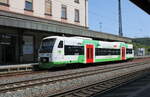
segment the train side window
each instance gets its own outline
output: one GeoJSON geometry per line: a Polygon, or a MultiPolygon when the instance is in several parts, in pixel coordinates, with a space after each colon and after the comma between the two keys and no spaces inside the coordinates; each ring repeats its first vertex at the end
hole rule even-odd
{"type": "Polygon", "coordinates": [[[82,46],[75,46],[69,45],[65,45],[64,47],[65,55],[84,55],[84,47],[82,46]]]}
{"type": "Polygon", "coordinates": [[[59,48],[63,48],[63,41],[60,41],[58,47],[59,48]]]}
{"type": "Polygon", "coordinates": [[[132,49],[127,49],[126,52],[126,54],[132,54],[132,49]]]}
{"type": "Polygon", "coordinates": [[[97,56],[110,55],[120,55],[120,49],[115,49],[101,48],[96,48],[95,51],[95,55],[97,56]]]}

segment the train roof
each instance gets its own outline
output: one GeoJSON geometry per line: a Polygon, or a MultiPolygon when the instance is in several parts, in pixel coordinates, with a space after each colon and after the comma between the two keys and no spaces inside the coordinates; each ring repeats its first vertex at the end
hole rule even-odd
{"type": "MultiPolygon", "coordinates": [[[[72,39],[85,40],[92,40],[92,38],[83,37],[75,36],[71,37],[59,36],[50,36],[48,37],[43,38],[46,39],[54,38],[65,39],[69,39],[67,38],[72,39]]],[[[123,42],[111,42],[99,40],[94,40],[92,41],[97,41],[109,43],[117,43],[115,44],[121,43],[125,43],[123,42]]],[[[131,45],[132,45],[132,44],[131,43],[131,45]]]]}
{"type": "Polygon", "coordinates": [[[58,36],[48,36],[50,37],[45,37],[44,39],[57,38],[68,38],[79,39],[92,40],[92,38],[83,37],[73,36],[75,37],[70,37],[58,36]]]}
{"type": "Polygon", "coordinates": [[[44,39],[56,38],[60,37],[62,36],[50,36],[43,38],[44,39]]]}
{"type": "Polygon", "coordinates": [[[81,39],[92,40],[92,38],[83,37],[73,36],[75,37],[71,37],[69,38],[81,39]]]}

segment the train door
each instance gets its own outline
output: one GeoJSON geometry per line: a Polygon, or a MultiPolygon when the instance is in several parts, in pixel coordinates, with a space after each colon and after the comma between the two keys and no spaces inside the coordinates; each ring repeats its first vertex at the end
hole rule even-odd
{"type": "Polygon", "coordinates": [[[122,60],[126,60],[126,48],[124,47],[121,48],[122,54],[121,52],[122,60]]]}
{"type": "Polygon", "coordinates": [[[93,63],[94,61],[94,46],[92,45],[86,45],[86,63],[93,63]]]}

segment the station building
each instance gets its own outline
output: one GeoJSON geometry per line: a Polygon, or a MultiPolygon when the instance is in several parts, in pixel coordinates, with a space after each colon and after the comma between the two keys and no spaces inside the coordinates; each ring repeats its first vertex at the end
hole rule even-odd
{"type": "Polygon", "coordinates": [[[131,39],[123,37],[120,37],[116,35],[107,34],[100,32],[92,31],[88,29],[88,0],[16,0],[0,0],[0,64],[15,64],[22,63],[37,62],[38,60],[38,51],[42,38],[49,36],[59,35],[60,36],[79,36],[90,37],[96,39],[100,39],[112,41],[113,40],[118,41],[131,42],[131,39]]]}

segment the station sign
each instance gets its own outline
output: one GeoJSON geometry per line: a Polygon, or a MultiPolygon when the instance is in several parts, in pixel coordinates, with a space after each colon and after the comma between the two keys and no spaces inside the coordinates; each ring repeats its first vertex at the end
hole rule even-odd
{"type": "Polygon", "coordinates": [[[5,34],[0,34],[0,45],[11,45],[12,41],[12,36],[5,34]]]}

